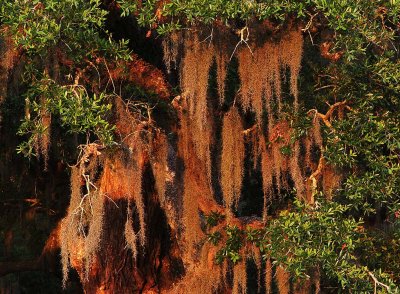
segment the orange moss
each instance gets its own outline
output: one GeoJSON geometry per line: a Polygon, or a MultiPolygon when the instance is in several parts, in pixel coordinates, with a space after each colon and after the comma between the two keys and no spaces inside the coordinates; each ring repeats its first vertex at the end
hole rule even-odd
{"type": "Polygon", "coordinates": [[[261,287],[261,280],[262,262],[262,256],[260,251],[258,247],[254,246],[252,248],[252,253],[253,257],[257,270],[257,287],[258,293],[260,293],[261,287]]]}
{"type": "Polygon", "coordinates": [[[265,279],[265,282],[266,294],[271,294],[272,292],[272,263],[270,258],[269,257],[266,261],[265,279]]]}
{"type": "Polygon", "coordinates": [[[74,243],[78,238],[77,224],[77,220],[74,216],[74,210],[79,204],[81,200],[81,194],[80,190],[82,185],[82,181],[79,167],[71,167],[71,196],[70,205],[67,212],[67,216],[61,221],[60,238],[61,242],[60,243],[62,268],[63,278],[62,282],[64,288],[69,277],[68,276],[70,265],[70,256],[72,248],[74,243]]]}
{"type": "Polygon", "coordinates": [[[296,191],[298,198],[302,199],[306,199],[305,193],[306,189],[305,184],[305,180],[302,174],[301,169],[299,164],[300,152],[300,144],[297,140],[292,148],[292,153],[290,157],[290,172],[292,180],[293,180],[296,191]]]}
{"type": "Polygon", "coordinates": [[[290,143],[291,129],[287,121],[280,121],[269,127],[269,140],[270,146],[273,165],[272,164],[273,170],[272,170],[278,192],[278,196],[281,197],[281,188],[287,188],[287,183],[284,178],[286,173],[289,171],[289,159],[287,155],[282,154],[282,148],[290,148],[290,143]]]}
{"type": "Polygon", "coordinates": [[[312,133],[313,139],[316,145],[321,149],[323,144],[323,141],[321,133],[320,120],[316,115],[312,121],[312,133]]]}
{"type": "Polygon", "coordinates": [[[212,134],[213,126],[207,103],[207,99],[209,72],[211,65],[213,61],[214,51],[213,47],[205,43],[200,43],[196,34],[187,36],[184,43],[185,49],[180,78],[183,91],[183,95],[186,100],[190,119],[190,128],[197,154],[206,164],[209,183],[211,183],[211,170],[210,147],[212,140],[212,134]]]}
{"type": "Polygon", "coordinates": [[[225,97],[225,87],[227,74],[227,70],[229,58],[225,50],[220,49],[216,56],[217,72],[217,80],[218,92],[220,100],[220,104],[224,103],[225,97]]]}
{"type": "Polygon", "coordinates": [[[185,168],[183,177],[184,187],[183,195],[182,220],[184,228],[184,235],[187,258],[191,260],[194,258],[196,250],[195,249],[195,245],[200,241],[204,234],[201,229],[197,199],[200,197],[211,198],[210,189],[208,183],[205,163],[198,158],[192,139],[190,130],[189,119],[187,115],[181,114],[181,127],[179,131],[179,143],[178,147],[179,155],[184,161],[185,168]]]}
{"type": "Polygon", "coordinates": [[[312,160],[312,153],[311,155],[312,147],[312,141],[310,138],[306,137],[303,143],[305,151],[304,158],[304,163],[303,170],[306,171],[307,169],[308,168],[313,169],[313,168],[315,165],[312,160]]]}
{"type": "Polygon", "coordinates": [[[173,63],[176,70],[177,63],[177,59],[179,47],[181,41],[181,37],[179,33],[177,32],[172,32],[169,36],[164,38],[162,42],[163,51],[164,55],[164,62],[166,66],[168,74],[169,73],[171,72],[171,66],[173,63]]]}
{"type": "Polygon", "coordinates": [[[261,148],[262,152],[261,157],[261,171],[263,182],[264,203],[263,214],[263,219],[265,220],[267,216],[267,212],[268,208],[272,201],[273,179],[273,163],[272,156],[271,152],[268,152],[265,144],[265,140],[263,137],[261,140],[261,148]]]}
{"type": "Polygon", "coordinates": [[[233,269],[233,281],[232,294],[246,294],[247,292],[247,277],[246,260],[243,260],[243,261],[236,264],[233,269]]]}
{"type": "Polygon", "coordinates": [[[297,82],[301,64],[303,45],[303,38],[300,30],[296,29],[290,29],[282,38],[279,42],[275,43],[268,41],[261,46],[255,48],[251,51],[246,47],[239,51],[238,55],[239,63],[239,74],[241,82],[241,101],[244,109],[254,111],[260,121],[264,110],[263,103],[264,97],[267,104],[274,95],[278,101],[279,111],[281,108],[281,101],[282,87],[281,82],[282,76],[281,72],[288,67],[290,70],[290,83],[291,93],[294,97],[294,106],[297,111],[298,105],[298,87],[297,82]]]}
{"type": "Polygon", "coordinates": [[[174,293],[178,294],[187,293],[217,293],[218,288],[223,284],[223,270],[218,266],[214,265],[215,253],[216,251],[214,246],[209,244],[205,244],[201,251],[201,256],[199,262],[193,264],[189,272],[187,272],[183,279],[178,283],[173,288],[169,293],[174,293]]]}
{"type": "Polygon", "coordinates": [[[290,283],[289,278],[290,280],[290,276],[285,270],[285,269],[280,266],[279,265],[276,269],[276,274],[275,278],[276,280],[279,293],[280,294],[289,294],[290,292],[290,283]]]}
{"type": "Polygon", "coordinates": [[[89,224],[88,234],[84,239],[84,253],[83,257],[85,260],[85,273],[88,274],[90,269],[90,265],[92,264],[92,260],[96,252],[100,249],[102,232],[103,227],[104,209],[104,196],[100,193],[93,193],[87,197],[89,198],[91,209],[89,209],[89,216],[90,220],[88,220],[89,224]]]}
{"type": "Polygon", "coordinates": [[[168,166],[167,158],[168,156],[168,143],[167,138],[165,134],[159,133],[155,139],[154,137],[151,153],[150,159],[154,176],[155,178],[155,183],[161,205],[164,207],[166,204],[165,191],[167,178],[168,166]]]}
{"type": "Polygon", "coordinates": [[[39,154],[43,156],[45,166],[45,170],[47,170],[47,165],[49,157],[49,152],[51,137],[51,115],[46,109],[46,105],[45,107],[46,102],[45,99],[41,99],[41,123],[43,128],[43,132],[39,134],[38,143],[40,150],[37,150],[39,154]]]}
{"type": "Polygon", "coordinates": [[[137,256],[138,252],[137,247],[137,236],[133,228],[132,213],[130,206],[130,202],[128,202],[127,213],[127,219],[125,224],[124,233],[125,238],[126,242],[128,248],[131,249],[134,262],[136,261],[137,256]]]}
{"type": "Polygon", "coordinates": [[[290,72],[290,85],[291,93],[294,97],[294,106],[296,113],[298,109],[298,77],[300,70],[302,57],[303,47],[303,38],[302,33],[300,29],[295,29],[288,32],[288,33],[281,42],[280,47],[280,63],[285,67],[289,68],[290,72]]]}
{"type": "Polygon", "coordinates": [[[333,166],[329,165],[325,165],[322,171],[322,189],[324,193],[329,200],[331,200],[334,192],[339,186],[342,179],[341,175],[338,172],[333,166]]]}
{"type": "Polygon", "coordinates": [[[222,139],[222,148],[221,171],[221,184],[226,207],[228,211],[228,215],[233,204],[237,207],[240,196],[242,185],[244,164],[245,148],[244,144],[242,120],[238,111],[234,106],[225,115],[223,120],[222,139]]]}
{"type": "MultiPolygon", "coordinates": [[[[14,42],[11,35],[8,27],[4,26],[0,28],[1,37],[0,40],[0,106],[6,98],[8,89],[10,70],[13,68],[15,60],[19,53],[18,52],[15,47],[14,42]]],[[[0,124],[1,122],[1,113],[0,115],[0,124]]]]}

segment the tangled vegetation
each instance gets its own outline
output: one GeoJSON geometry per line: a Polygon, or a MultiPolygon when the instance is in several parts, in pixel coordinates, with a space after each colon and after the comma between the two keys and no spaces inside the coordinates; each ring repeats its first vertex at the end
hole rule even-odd
{"type": "Polygon", "coordinates": [[[231,293],[324,293],[330,289],[355,293],[397,293],[400,289],[400,240],[400,4],[397,0],[363,1],[332,1],[318,0],[296,1],[181,1],[20,0],[0,4],[0,107],[8,99],[17,100],[24,110],[18,133],[24,138],[16,151],[29,157],[36,156],[46,170],[53,156],[54,128],[73,136],[68,144],[80,149],[71,171],[71,194],[69,207],[61,222],[59,234],[64,288],[71,268],[78,272],[85,291],[91,294],[101,290],[143,292],[157,290],[168,293],[231,293]],[[153,57],[133,51],[135,39],[119,31],[109,32],[115,19],[142,27],[145,32],[144,40],[156,40],[164,65],[147,63],[153,57]],[[168,246],[156,243],[153,233],[164,228],[160,223],[165,217],[168,246]],[[102,256],[117,261],[116,252],[125,258],[121,264],[102,262],[102,256]],[[123,245],[104,240],[114,234],[123,236],[123,245]],[[114,273],[126,269],[131,276],[116,277],[114,273]],[[128,279],[139,285],[137,291],[128,288],[128,279]],[[255,286],[251,282],[250,272],[256,272],[255,286]],[[109,226],[121,222],[120,231],[109,226]],[[18,84],[19,92],[13,92],[12,83],[18,84]],[[162,209],[156,224],[151,220],[162,209]],[[154,263],[154,268],[147,270],[145,265],[154,263]],[[117,214],[124,209],[122,220],[117,214]],[[181,273],[173,268],[184,267],[181,273]]]}

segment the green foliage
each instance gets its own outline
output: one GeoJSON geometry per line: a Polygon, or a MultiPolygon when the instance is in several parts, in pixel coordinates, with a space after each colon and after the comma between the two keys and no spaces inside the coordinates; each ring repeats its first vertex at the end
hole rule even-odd
{"type": "Polygon", "coordinates": [[[361,259],[364,264],[368,264],[372,268],[377,268],[388,274],[396,282],[400,281],[400,264],[398,254],[400,251],[399,225],[392,224],[394,225],[384,230],[374,229],[365,231],[365,233],[361,240],[362,244],[359,248],[361,259]],[[397,235],[392,233],[397,231],[397,235]]]}
{"type": "Polygon", "coordinates": [[[228,259],[232,262],[235,263],[239,262],[242,258],[240,251],[244,243],[243,242],[244,232],[236,226],[228,226],[225,228],[225,232],[227,239],[224,247],[219,250],[216,255],[216,261],[219,265],[224,259],[228,259]]]}
{"type": "Polygon", "coordinates": [[[266,229],[266,234],[263,239],[268,243],[262,247],[266,255],[273,257],[277,263],[285,265],[288,271],[295,274],[296,277],[305,277],[311,270],[317,266],[322,266],[326,275],[337,278],[343,287],[350,287],[360,280],[364,279],[368,280],[362,270],[353,263],[356,259],[354,255],[355,249],[358,245],[359,234],[358,230],[361,223],[351,218],[344,216],[349,207],[332,202],[327,204],[322,200],[314,206],[308,206],[298,201],[294,202],[295,206],[293,211],[282,211],[278,218],[272,220],[266,229]]]}
{"type": "Polygon", "coordinates": [[[214,245],[214,246],[218,245],[218,244],[220,241],[222,236],[220,232],[213,232],[215,233],[211,233],[207,235],[207,241],[214,245]]]}
{"type": "Polygon", "coordinates": [[[345,182],[343,194],[349,202],[354,203],[355,208],[366,214],[374,213],[377,206],[387,205],[391,207],[399,203],[398,191],[400,190],[400,161],[398,155],[398,151],[400,147],[400,119],[399,115],[400,105],[398,101],[386,99],[382,96],[367,94],[363,101],[357,101],[356,106],[358,110],[350,113],[347,119],[340,122],[335,126],[335,133],[330,133],[326,156],[331,162],[352,170],[345,182]]]}
{"type": "Polygon", "coordinates": [[[85,87],[77,77],[81,75],[80,71],[89,65],[93,67],[101,60],[120,59],[129,60],[131,57],[125,40],[116,42],[105,28],[105,22],[108,12],[100,7],[102,2],[98,0],[34,1],[19,0],[2,4],[0,8],[0,22],[8,28],[16,44],[24,56],[23,81],[27,89],[25,95],[30,116],[23,121],[19,129],[19,135],[28,135],[28,139],[18,147],[18,152],[29,156],[34,155],[38,137],[46,132],[47,126],[43,126],[41,117],[46,113],[51,113],[68,132],[79,134],[87,134],[87,139],[92,139],[91,134],[95,134],[104,146],[111,144],[113,140],[113,127],[108,120],[111,109],[111,97],[116,94],[100,90],[98,94],[89,91],[90,87],[85,87]],[[66,65],[55,64],[54,57],[60,58],[60,53],[66,65]],[[75,79],[74,84],[70,83],[71,79],[75,79]]]}
{"type": "MultiPolygon", "coordinates": [[[[119,0],[118,2],[124,16],[130,13],[138,13],[138,20],[140,25],[152,27],[156,24],[161,24],[158,28],[159,33],[165,33],[171,30],[200,23],[207,24],[211,24],[217,21],[227,24],[236,19],[245,20],[249,20],[253,19],[264,20],[268,19],[282,22],[286,19],[288,15],[294,15],[298,20],[308,21],[312,18],[315,12],[322,13],[327,20],[330,27],[336,31],[343,32],[351,30],[358,25],[360,25],[361,33],[366,37],[372,38],[370,33],[371,27],[370,18],[366,18],[366,12],[368,12],[368,17],[375,17],[375,10],[380,5],[388,8],[388,14],[397,21],[400,10],[400,4],[396,1],[353,1],[347,0],[336,2],[321,0],[309,0],[303,1],[299,0],[291,1],[287,0],[283,1],[277,0],[246,1],[238,0],[220,0],[214,1],[204,0],[200,1],[194,0],[172,0],[159,8],[162,17],[167,20],[160,21],[160,18],[156,16],[156,12],[158,5],[157,1],[147,1],[140,7],[136,1],[119,0]]],[[[381,34],[372,36],[383,36],[385,32],[381,32],[381,34]]]]}
{"type": "Polygon", "coordinates": [[[89,95],[84,88],[80,87],[76,89],[67,89],[59,99],[49,99],[50,109],[60,116],[62,126],[67,127],[69,132],[78,133],[86,133],[93,131],[101,141],[103,144],[108,145],[112,143],[114,126],[111,126],[107,120],[106,122],[106,117],[112,106],[108,101],[110,101],[109,97],[104,93],[89,95]]]}
{"type": "Polygon", "coordinates": [[[53,0],[35,1],[20,0],[15,1],[5,1],[0,8],[0,19],[3,24],[9,26],[12,34],[18,46],[31,56],[38,55],[44,56],[48,54],[48,50],[55,46],[64,47],[68,53],[73,54],[76,59],[95,57],[102,55],[106,55],[110,57],[118,57],[129,58],[125,47],[126,43],[124,40],[119,43],[112,40],[110,34],[107,39],[108,32],[104,29],[105,18],[108,12],[100,8],[101,0],[95,0],[86,1],[80,0],[67,0],[59,1],[53,0]]]}
{"type": "Polygon", "coordinates": [[[292,154],[292,150],[290,145],[287,145],[282,147],[281,146],[280,151],[281,153],[286,156],[290,156],[292,154]]]}
{"type": "Polygon", "coordinates": [[[212,228],[219,224],[224,218],[224,216],[218,212],[212,211],[211,214],[207,215],[205,215],[205,217],[207,228],[208,229],[212,228]]]}
{"type": "Polygon", "coordinates": [[[32,101],[30,110],[31,115],[24,120],[21,125],[18,134],[23,135],[30,134],[28,141],[22,143],[18,148],[18,152],[28,156],[34,155],[35,137],[45,132],[45,126],[43,126],[41,118],[44,110],[48,111],[59,118],[61,126],[65,127],[69,133],[83,134],[87,134],[88,138],[92,132],[99,138],[102,144],[109,145],[113,142],[113,132],[114,126],[110,125],[106,119],[111,109],[110,98],[104,93],[90,95],[83,86],[60,86],[50,79],[44,79],[34,84],[32,84],[26,95],[26,101],[32,101]],[[46,105],[41,105],[37,101],[41,99],[46,105]]]}
{"type": "MultiPolygon", "coordinates": [[[[362,222],[355,219],[348,215],[350,207],[336,202],[328,202],[322,198],[313,206],[295,200],[293,209],[283,211],[275,218],[268,222],[264,229],[251,229],[241,230],[235,226],[231,227],[226,227],[224,233],[227,239],[223,248],[219,250],[216,256],[216,262],[221,263],[225,258],[235,263],[243,259],[240,250],[247,241],[258,247],[265,258],[271,258],[277,264],[285,267],[292,275],[293,280],[309,277],[317,268],[322,269],[324,275],[329,279],[336,280],[343,289],[357,289],[360,293],[372,291],[373,287],[370,280],[370,272],[366,264],[370,264],[370,260],[363,264],[363,258],[368,258],[372,252],[381,252],[374,257],[376,265],[381,264],[383,260],[379,260],[379,256],[386,253],[386,258],[396,258],[396,249],[399,245],[397,240],[392,240],[390,249],[385,247],[387,243],[383,240],[379,241],[381,247],[377,247],[375,236],[366,234],[362,222]],[[365,255],[359,254],[364,251],[365,255]]],[[[396,291],[396,286],[388,273],[377,270],[374,274],[379,280],[384,282],[396,291]]],[[[219,243],[222,233],[214,233],[209,235],[209,241],[215,245],[219,243]]],[[[397,264],[392,264],[391,269],[393,273],[396,269],[397,264]]]]}

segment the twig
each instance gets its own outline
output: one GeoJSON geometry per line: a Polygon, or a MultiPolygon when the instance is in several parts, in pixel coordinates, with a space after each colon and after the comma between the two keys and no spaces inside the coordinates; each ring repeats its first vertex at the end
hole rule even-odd
{"type": "Polygon", "coordinates": [[[245,136],[248,135],[257,129],[257,124],[253,125],[252,127],[247,129],[243,131],[243,133],[245,136]]]}
{"type": "Polygon", "coordinates": [[[374,283],[374,294],[378,293],[377,292],[377,286],[379,286],[384,288],[389,292],[387,293],[391,293],[390,288],[391,287],[379,281],[374,275],[371,271],[368,271],[368,275],[373,279],[374,283]]]}
{"type": "Polygon", "coordinates": [[[230,59],[231,61],[238,47],[241,43],[245,43],[246,45],[249,49],[253,57],[253,55],[254,55],[251,49],[251,48],[248,43],[249,39],[249,31],[248,26],[246,26],[239,31],[240,36],[240,40],[236,45],[233,52],[232,53],[230,57],[230,59]],[[245,38],[245,33],[247,33],[246,36],[245,38]]]}
{"type": "Polygon", "coordinates": [[[329,108],[326,114],[319,113],[318,110],[314,109],[312,109],[307,113],[315,112],[315,113],[324,123],[328,128],[332,128],[332,124],[331,124],[330,120],[333,114],[333,113],[336,109],[337,108],[341,107],[346,106],[347,102],[347,100],[343,100],[345,101],[337,102],[333,105],[329,105],[329,108]]]}
{"type": "Polygon", "coordinates": [[[209,43],[209,47],[211,45],[213,38],[213,32],[214,28],[212,26],[211,31],[209,36],[208,36],[203,40],[198,43],[200,44],[204,42],[209,39],[210,39],[209,43]]]}
{"type": "Polygon", "coordinates": [[[310,19],[304,29],[300,29],[304,32],[307,31],[309,31],[310,26],[311,27],[313,20],[313,19],[320,13],[318,12],[316,13],[312,15],[311,15],[310,19]]]}
{"type": "Polygon", "coordinates": [[[116,95],[116,88],[112,77],[108,66],[106,61],[104,58],[104,63],[106,68],[109,75],[109,79],[110,79],[113,86],[113,91],[116,95]]]}

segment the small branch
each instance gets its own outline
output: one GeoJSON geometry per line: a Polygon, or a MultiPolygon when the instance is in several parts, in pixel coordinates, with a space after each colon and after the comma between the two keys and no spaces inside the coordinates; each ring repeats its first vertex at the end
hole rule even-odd
{"type": "Polygon", "coordinates": [[[308,179],[309,182],[311,182],[311,195],[310,203],[313,204],[314,202],[314,195],[316,194],[317,188],[317,182],[320,177],[322,173],[322,170],[324,166],[325,161],[323,155],[324,154],[321,154],[317,168],[310,176],[308,179]]]}
{"type": "Polygon", "coordinates": [[[319,91],[324,89],[336,87],[338,85],[332,84],[323,86],[320,87],[315,89],[315,91],[319,91]]]}
{"type": "Polygon", "coordinates": [[[243,134],[246,136],[253,132],[257,130],[257,125],[253,125],[252,127],[247,129],[243,131],[243,134]]]}
{"type": "Polygon", "coordinates": [[[240,39],[238,43],[236,45],[233,52],[232,53],[229,60],[233,60],[232,59],[234,55],[237,50],[238,46],[243,43],[247,46],[250,51],[252,55],[254,55],[252,50],[248,43],[249,39],[249,34],[250,36],[249,30],[247,24],[245,27],[240,30],[239,31],[238,33],[240,37],[240,39]]]}
{"type": "Polygon", "coordinates": [[[326,119],[330,119],[335,109],[338,108],[347,104],[347,100],[343,100],[345,101],[337,102],[335,104],[331,105],[329,109],[325,115],[326,119]]]}
{"type": "Polygon", "coordinates": [[[373,279],[374,283],[374,294],[378,293],[377,292],[377,286],[379,286],[385,288],[388,292],[389,294],[390,292],[390,286],[387,285],[379,281],[374,275],[371,271],[368,271],[368,275],[373,279]]]}
{"type": "Polygon", "coordinates": [[[314,18],[320,13],[318,12],[312,15],[310,14],[309,13],[310,17],[310,18],[306,26],[304,27],[306,28],[300,29],[304,32],[308,31],[312,25],[314,18]]]}
{"type": "Polygon", "coordinates": [[[315,112],[317,116],[321,119],[328,128],[332,128],[332,125],[330,121],[334,111],[338,108],[346,106],[346,108],[348,107],[347,104],[348,103],[347,100],[343,100],[345,101],[337,102],[329,107],[328,111],[324,114],[320,113],[315,109],[310,110],[308,113],[315,112]]]}

